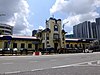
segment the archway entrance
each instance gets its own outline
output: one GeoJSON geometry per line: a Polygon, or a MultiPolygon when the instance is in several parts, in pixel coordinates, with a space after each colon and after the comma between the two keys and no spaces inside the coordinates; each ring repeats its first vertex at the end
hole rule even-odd
{"type": "Polygon", "coordinates": [[[54,43],[54,48],[55,52],[57,52],[58,44],[59,43],[54,43]]]}

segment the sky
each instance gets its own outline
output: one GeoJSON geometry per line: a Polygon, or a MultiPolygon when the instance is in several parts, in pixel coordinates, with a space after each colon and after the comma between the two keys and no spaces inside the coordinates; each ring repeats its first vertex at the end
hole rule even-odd
{"type": "Polygon", "coordinates": [[[66,23],[64,28],[67,33],[68,31],[68,34],[72,34],[73,32],[73,26],[79,23],[86,21],[92,21],[92,23],[95,19],[96,18],[100,17],[100,0],[8,0],[10,1],[6,0],[0,0],[0,15],[3,14],[5,15],[0,16],[0,23],[5,23],[9,25],[13,26],[13,31],[14,35],[22,35],[31,36],[32,34],[32,30],[43,29],[45,28],[45,21],[51,17],[53,14],[55,18],[60,19],[58,18],[62,19],[62,24],[66,23]]]}

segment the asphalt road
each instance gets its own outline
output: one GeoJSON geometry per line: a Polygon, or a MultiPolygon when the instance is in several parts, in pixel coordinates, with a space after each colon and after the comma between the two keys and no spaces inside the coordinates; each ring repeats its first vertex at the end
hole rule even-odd
{"type": "Polygon", "coordinates": [[[52,55],[36,56],[1,56],[0,59],[0,75],[6,75],[4,74],[9,75],[100,75],[100,53],[80,53],[78,54],[70,54],[56,55],[52,55]]]}

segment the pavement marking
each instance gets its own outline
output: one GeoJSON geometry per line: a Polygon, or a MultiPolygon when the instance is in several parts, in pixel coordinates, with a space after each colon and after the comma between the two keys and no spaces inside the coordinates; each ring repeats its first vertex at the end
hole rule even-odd
{"type": "Polygon", "coordinates": [[[49,61],[58,61],[55,59],[51,60],[49,61]]]}
{"type": "Polygon", "coordinates": [[[13,62],[8,62],[4,63],[1,64],[8,64],[6,65],[10,64],[13,64],[13,62]]]}
{"type": "Polygon", "coordinates": [[[98,62],[96,63],[100,65],[100,61],[96,61],[98,62]]]}
{"type": "Polygon", "coordinates": [[[45,68],[43,69],[35,69],[31,70],[32,72],[37,71],[46,70],[44,69],[48,69],[50,68],[45,68]]]}
{"type": "Polygon", "coordinates": [[[3,74],[11,74],[16,73],[20,73],[22,71],[14,71],[12,72],[6,72],[3,74]]]}
{"type": "MultiPolygon", "coordinates": [[[[49,67],[51,68],[45,68],[35,69],[31,70],[32,72],[36,71],[40,71],[48,69],[53,69],[64,68],[74,66],[100,66],[100,65],[93,65],[92,62],[96,62],[97,61],[98,62],[99,61],[100,64],[100,60],[95,60],[96,61],[91,61],[79,63],[72,64],[59,66],[49,67]],[[83,65],[86,64],[87,63],[87,65],[83,65]]],[[[14,71],[12,72],[5,72],[5,74],[8,74],[17,73],[24,72],[22,71],[14,71]]],[[[8,64],[9,64],[9,63],[8,62],[8,64]]]]}
{"type": "Polygon", "coordinates": [[[29,63],[33,63],[38,62],[40,61],[29,61],[29,63]]]}
{"type": "MultiPolygon", "coordinates": [[[[36,69],[30,70],[33,71],[39,71],[48,69],[52,69],[63,68],[74,66],[100,66],[100,65],[94,65],[91,63],[96,61],[95,59],[95,61],[91,61],[79,63],[72,64],[68,65],[56,66],[48,68],[36,69]],[[84,65],[82,64],[86,64],[87,62],[87,65],[84,65]]],[[[100,62],[98,59],[97,61],[99,61],[100,62]]]]}
{"type": "Polygon", "coordinates": [[[88,62],[88,65],[92,65],[92,62],[88,62]]]}
{"type": "Polygon", "coordinates": [[[92,62],[99,61],[100,64],[100,60],[94,60],[96,61],[92,61],[79,63],[67,65],[60,66],[50,67],[53,68],[61,68],[74,66],[100,66],[100,65],[96,64],[92,64],[92,62]],[[83,65],[86,64],[88,65],[83,65]]]}

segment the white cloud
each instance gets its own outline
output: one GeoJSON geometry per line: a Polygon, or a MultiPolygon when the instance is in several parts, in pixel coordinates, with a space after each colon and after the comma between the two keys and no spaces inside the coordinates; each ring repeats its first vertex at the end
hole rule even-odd
{"type": "Polygon", "coordinates": [[[60,11],[66,13],[75,14],[73,15],[78,14],[83,14],[93,11],[98,7],[100,7],[100,1],[98,0],[56,0],[55,4],[54,4],[50,10],[51,15],[52,14],[58,11],[60,11]]]}
{"type": "Polygon", "coordinates": [[[70,31],[68,34],[68,35],[73,34],[73,31],[70,31]]]}
{"type": "Polygon", "coordinates": [[[98,8],[100,8],[100,0],[56,0],[55,4],[51,7],[50,12],[52,14],[56,13],[57,12],[62,12],[67,15],[70,15],[64,19],[63,22],[64,23],[68,21],[69,21],[66,25],[65,27],[67,31],[68,26],[69,27],[75,25],[79,23],[87,20],[90,21],[94,21],[95,18],[100,16],[100,13],[97,12],[98,8]]]}
{"type": "Polygon", "coordinates": [[[66,19],[63,20],[63,25],[65,22],[67,27],[69,27],[76,24],[80,22],[79,20],[80,16],[81,15],[78,15],[74,16],[70,16],[66,19]],[[67,21],[69,23],[66,23],[67,21]]]}
{"type": "Polygon", "coordinates": [[[8,25],[14,26],[14,31],[13,29],[14,33],[15,34],[20,35],[20,34],[24,35],[22,34],[26,34],[26,30],[28,30],[27,33],[30,34],[30,26],[29,28],[30,25],[27,19],[29,15],[30,10],[29,12],[29,6],[27,2],[27,0],[8,0],[10,1],[6,0],[0,0],[0,14],[5,14],[5,16],[0,16],[0,22],[3,23],[10,24],[8,25]]]}
{"type": "Polygon", "coordinates": [[[45,28],[43,26],[39,26],[39,30],[40,29],[44,30],[45,28]]]}

